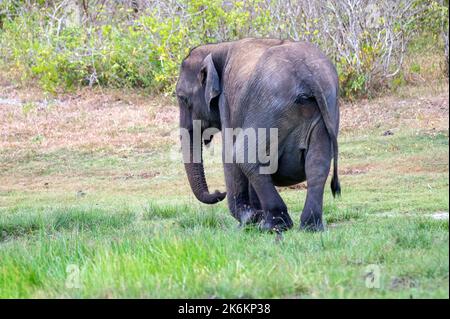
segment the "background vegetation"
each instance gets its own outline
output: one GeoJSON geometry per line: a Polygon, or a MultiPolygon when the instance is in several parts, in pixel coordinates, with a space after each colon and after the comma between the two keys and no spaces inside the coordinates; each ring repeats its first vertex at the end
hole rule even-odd
{"type": "Polygon", "coordinates": [[[203,43],[232,40],[248,36],[286,38],[311,41],[320,46],[335,62],[340,76],[342,96],[350,98],[396,88],[408,82],[424,81],[448,76],[448,1],[422,0],[379,1],[365,0],[314,1],[308,0],[255,0],[233,1],[207,0],[130,0],[116,1],[94,0],[5,0],[0,2],[0,61],[3,71],[7,70],[23,80],[37,79],[43,89],[52,92],[87,85],[149,88],[154,92],[171,92],[176,79],[179,64],[191,48],[203,43]],[[420,59],[426,51],[428,60],[420,59]]]}
{"type": "MultiPolygon", "coordinates": [[[[414,0],[345,0],[323,1],[291,0],[213,1],[199,0],[85,1],[0,0],[0,298],[85,297],[113,298],[117,297],[352,298],[449,298],[449,182],[448,1],[414,0]],[[228,212],[226,201],[213,206],[199,203],[190,191],[179,151],[178,108],[173,98],[158,93],[172,93],[179,64],[190,48],[201,43],[235,39],[246,36],[290,38],[315,42],[333,59],[339,70],[343,98],[339,133],[342,197],[334,201],[327,185],[324,201],[325,232],[314,234],[299,231],[299,220],[306,196],[307,183],[278,188],[296,225],[280,239],[251,228],[242,230],[228,212]],[[369,285],[376,268],[379,272],[377,287],[369,285]]],[[[206,175],[210,189],[225,189],[219,138],[204,153],[206,175]]]]}

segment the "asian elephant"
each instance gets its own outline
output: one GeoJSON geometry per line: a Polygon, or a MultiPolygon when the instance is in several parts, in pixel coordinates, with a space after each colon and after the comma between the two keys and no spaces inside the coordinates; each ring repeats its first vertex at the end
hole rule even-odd
{"type": "MultiPolygon", "coordinates": [[[[334,65],[317,47],[309,43],[284,40],[247,38],[237,41],[202,45],[191,50],[182,63],[176,89],[180,113],[180,127],[190,133],[189,142],[182,144],[182,152],[187,151],[190,157],[184,164],[190,186],[197,199],[203,203],[214,204],[228,197],[228,205],[232,215],[242,224],[254,223],[264,230],[281,232],[294,226],[286,206],[275,186],[287,186],[307,181],[307,194],[300,220],[300,228],[313,231],[323,230],[322,212],[324,188],[333,158],[333,169],[331,188],[333,196],[341,194],[338,176],[338,146],[337,139],[339,123],[338,78],[334,65]],[[277,170],[269,174],[261,173],[262,161],[235,161],[238,154],[249,150],[249,142],[238,142],[236,136],[230,141],[234,162],[225,161],[225,146],[223,146],[223,159],[227,193],[216,191],[210,194],[205,177],[200,145],[200,161],[193,161],[194,145],[194,123],[200,121],[202,133],[209,128],[216,128],[225,144],[226,129],[277,129],[277,152],[276,156],[277,170]]],[[[270,142],[268,134],[257,137],[256,148],[264,150],[266,156],[270,142]]],[[[203,138],[203,144],[209,144],[211,138],[203,138]]]]}

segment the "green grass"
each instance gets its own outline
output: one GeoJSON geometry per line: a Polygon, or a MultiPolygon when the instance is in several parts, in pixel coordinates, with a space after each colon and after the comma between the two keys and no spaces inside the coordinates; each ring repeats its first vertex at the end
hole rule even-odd
{"type": "MultiPolygon", "coordinates": [[[[324,216],[328,230],[315,234],[298,231],[300,215],[307,191],[284,188],[280,189],[295,224],[294,229],[285,233],[281,242],[272,234],[262,233],[252,228],[241,229],[229,213],[225,202],[210,206],[199,204],[190,191],[181,162],[169,159],[170,144],[145,151],[130,150],[119,154],[111,149],[93,150],[69,149],[0,151],[0,298],[84,297],[225,298],[449,298],[449,221],[432,219],[431,214],[449,211],[448,130],[433,132],[422,128],[399,126],[393,136],[383,136],[384,130],[392,128],[391,122],[380,127],[340,134],[340,162],[342,198],[333,199],[327,183],[324,202],[324,216]],[[379,288],[366,287],[367,273],[373,266],[380,270],[379,288]],[[73,281],[77,274],[80,288],[73,288],[73,281]]],[[[224,189],[223,173],[219,158],[221,152],[205,152],[206,174],[211,189],[224,189]]]]}
{"type": "MultiPolygon", "coordinates": [[[[184,206],[160,205],[155,214],[143,206],[141,211],[125,208],[112,212],[96,208],[61,208],[36,212],[22,210],[2,215],[0,226],[1,234],[0,297],[197,297],[246,298],[265,297],[269,298],[288,297],[401,297],[448,297],[448,222],[417,217],[407,218],[375,218],[362,213],[354,222],[341,224],[322,234],[312,234],[295,231],[286,233],[282,241],[277,243],[274,236],[263,234],[254,229],[239,229],[225,210],[221,208],[191,211],[184,206]],[[380,289],[368,289],[364,277],[367,265],[377,264],[381,269],[380,289]],[[68,265],[76,265],[80,270],[80,288],[66,288],[68,265]]],[[[326,218],[330,222],[340,222],[354,219],[354,212],[342,212],[340,217],[326,218]]]]}

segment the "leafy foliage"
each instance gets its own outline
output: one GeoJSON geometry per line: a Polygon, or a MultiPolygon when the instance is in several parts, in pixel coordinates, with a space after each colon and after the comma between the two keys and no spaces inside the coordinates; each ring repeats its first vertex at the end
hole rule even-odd
{"type": "Polygon", "coordinates": [[[0,3],[0,63],[18,70],[24,79],[36,78],[45,90],[55,93],[59,88],[68,89],[82,85],[100,85],[118,87],[145,87],[157,91],[172,92],[180,63],[192,47],[205,43],[225,41],[251,36],[288,38],[316,43],[333,59],[338,68],[342,95],[348,98],[373,92],[387,84],[395,82],[402,70],[403,57],[410,39],[424,29],[433,34],[437,44],[441,45],[439,34],[444,32],[442,37],[448,62],[448,3],[428,0],[377,1],[369,0],[341,0],[333,2],[315,2],[300,0],[290,2],[258,0],[244,1],[199,0],[140,1],[74,1],[64,0],[27,2],[18,0],[7,0],[0,3]]]}

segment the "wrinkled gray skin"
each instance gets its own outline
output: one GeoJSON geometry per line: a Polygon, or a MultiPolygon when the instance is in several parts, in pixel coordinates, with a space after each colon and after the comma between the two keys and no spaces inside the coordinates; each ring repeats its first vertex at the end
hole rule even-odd
{"type": "Polygon", "coordinates": [[[334,165],[331,186],[333,195],[341,193],[337,172],[338,147],[336,139],[339,125],[338,80],[335,68],[328,58],[314,45],[303,42],[295,42],[272,39],[244,39],[239,41],[204,45],[193,49],[182,63],[176,92],[180,108],[180,127],[193,131],[193,120],[202,120],[202,131],[211,126],[222,131],[222,139],[224,128],[278,128],[278,171],[271,175],[259,174],[260,163],[244,163],[224,164],[227,193],[209,192],[204,173],[203,163],[184,164],[193,194],[203,203],[212,204],[221,201],[227,194],[229,208],[232,214],[241,224],[256,223],[264,230],[285,231],[293,226],[286,206],[275,187],[293,185],[307,180],[308,185],[306,201],[301,216],[301,228],[314,231],[323,230],[322,211],[324,188],[333,158],[334,165]]]}

